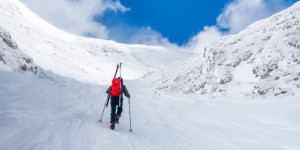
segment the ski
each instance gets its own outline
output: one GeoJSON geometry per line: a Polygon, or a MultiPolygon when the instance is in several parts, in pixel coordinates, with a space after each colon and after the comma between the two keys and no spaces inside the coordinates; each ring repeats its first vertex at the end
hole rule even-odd
{"type": "MultiPolygon", "coordinates": [[[[108,107],[110,96],[110,92],[107,97],[106,104],[105,106],[108,107]]],[[[115,71],[114,78],[115,78],[119,68],[119,64],[117,64],[116,73],[115,71]]]]}
{"type": "MultiPolygon", "coordinates": [[[[110,96],[110,92],[107,97],[106,103],[105,103],[101,117],[99,122],[102,122],[102,118],[104,113],[105,107],[107,107],[109,102],[110,96]]],[[[115,71],[114,78],[115,78],[118,71],[119,65],[120,64],[117,64],[116,73],[115,71]]]]}
{"type": "MultiPolygon", "coordinates": [[[[121,62],[119,66],[120,70],[119,68],[120,72],[120,76],[119,77],[121,81],[120,87],[120,91],[123,91],[122,90],[122,85],[121,72],[121,68],[122,64],[121,62]]],[[[118,107],[122,106],[121,105],[121,95],[119,95],[119,103],[118,107]]],[[[122,93],[123,92],[121,92],[121,93],[122,93]]]]}

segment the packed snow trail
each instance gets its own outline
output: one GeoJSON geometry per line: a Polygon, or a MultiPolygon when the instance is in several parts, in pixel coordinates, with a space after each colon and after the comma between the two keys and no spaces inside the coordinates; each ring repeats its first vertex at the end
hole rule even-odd
{"type": "Polygon", "coordinates": [[[113,130],[109,129],[110,106],[106,108],[103,119],[103,123],[99,122],[106,97],[105,91],[107,86],[94,85],[81,83],[77,81],[55,75],[46,79],[42,79],[29,73],[21,74],[1,69],[0,74],[0,145],[0,149],[10,150],[43,149],[69,150],[84,149],[127,149],[196,149],[213,150],[240,149],[245,150],[264,149],[300,149],[300,102],[295,97],[282,99],[274,98],[253,100],[236,98],[212,98],[195,95],[171,94],[153,90],[152,85],[143,80],[124,81],[132,96],[131,101],[132,123],[133,132],[129,132],[128,102],[125,98],[123,112],[119,125],[113,130]]]}

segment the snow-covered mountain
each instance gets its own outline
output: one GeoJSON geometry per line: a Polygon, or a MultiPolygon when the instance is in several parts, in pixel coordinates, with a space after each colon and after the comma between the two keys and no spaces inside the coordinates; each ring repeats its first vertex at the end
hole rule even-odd
{"type": "MultiPolygon", "coordinates": [[[[1,34],[5,35],[6,34],[14,41],[13,43],[18,46],[19,53],[23,53],[27,55],[29,60],[46,71],[49,71],[62,76],[69,77],[80,81],[92,83],[97,82],[109,81],[114,71],[115,66],[119,62],[124,62],[126,66],[124,69],[126,73],[123,78],[130,79],[138,78],[148,71],[168,62],[174,59],[178,59],[187,54],[179,52],[167,50],[166,48],[158,46],[130,45],[122,44],[111,41],[81,37],[70,34],[60,30],[46,22],[33,13],[18,0],[0,0],[0,20],[1,34]],[[170,53],[175,54],[171,57],[165,59],[162,54],[168,55],[170,53]]],[[[9,59],[6,54],[3,58],[3,60],[9,59]]],[[[17,58],[10,61],[23,61],[17,58]]],[[[1,49],[6,45],[1,44],[1,49]]],[[[12,55],[20,55],[18,54],[11,54],[12,55]]]]}
{"type": "Polygon", "coordinates": [[[293,95],[300,91],[300,2],[297,2],[291,7],[268,18],[256,22],[249,26],[238,34],[225,36],[218,44],[204,48],[201,54],[185,61],[175,63],[151,74],[148,78],[155,78],[153,82],[160,85],[156,89],[163,89],[174,92],[192,93],[220,95],[250,95],[254,96],[279,95],[293,95]]]}
{"type": "MultiPolygon", "coordinates": [[[[266,19],[254,23],[238,34],[226,36],[216,45],[207,47],[203,49],[201,54],[186,59],[190,54],[176,51],[157,46],[133,45],[122,44],[111,41],[81,37],[70,34],[60,30],[44,21],[25,7],[22,3],[17,0],[12,1],[0,0],[0,27],[2,35],[7,35],[17,47],[18,51],[2,52],[1,56],[1,60],[9,62],[20,62],[19,64],[15,63],[12,67],[15,69],[27,63],[28,68],[35,68],[35,66],[29,66],[27,62],[40,67],[42,70],[49,71],[62,76],[69,77],[84,82],[94,83],[95,82],[101,83],[109,81],[112,75],[117,62],[124,62],[126,66],[124,78],[133,79],[140,77],[149,71],[154,70],[175,60],[182,60],[154,72],[149,78],[156,84],[157,89],[163,89],[175,92],[223,95],[239,94],[243,95],[294,95],[296,90],[300,88],[299,57],[299,2],[292,7],[285,10],[266,19]],[[13,55],[19,57],[12,57],[8,55],[13,55]]],[[[8,48],[3,39],[1,49],[8,48]]]]}
{"type": "Polygon", "coordinates": [[[257,101],[250,98],[231,96],[229,92],[262,93],[257,90],[269,89],[268,94],[278,94],[291,95],[299,89],[299,2],[289,9],[260,22],[254,24],[239,34],[225,37],[218,45],[209,47],[199,56],[187,58],[190,54],[172,50],[157,46],[133,45],[122,44],[111,41],[79,37],[63,32],[44,21],[29,10],[18,0],[0,0],[0,150],[100,150],[114,150],[118,149],[131,150],[145,149],[150,150],[225,150],[229,149],[248,150],[281,150],[300,149],[300,105],[299,96],[287,97],[271,97],[261,99],[257,101]],[[125,84],[131,95],[131,120],[133,132],[129,132],[129,114],[128,99],[124,98],[123,111],[121,119],[115,130],[110,130],[110,107],[105,109],[102,122],[99,121],[107,95],[105,92],[114,72],[116,63],[122,61],[124,65],[122,69],[125,84]],[[203,93],[216,93],[222,90],[226,97],[212,97],[209,95],[183,94],[179,92],[190,93],[196,92],[203,93]],[[153,90],[157,85],[150,84],[149,80],[160,84],[160,88],[165,88],[174,92],[153,90]],[[160,67],[164,68],[147,76],[146,80],[140,77],[145,74],[160,67]],[[172,65],[167,65],[176,60],[180,60],[172,65]]]}
{"type": "Polygon", "coordinates": [[[32,59],[27,55],[22,52],[18,47],[18,46],[14,40],[12,39],[10,34],[5,30],[1,27],[0,28],[0,59],[1,63],[10,67],[14,70],[17,71],[21,70],[26,71],[28,70],[34,73],[34,74],[38,74],[42,72],[42,71],[38,66],[34,64],[32,59]]]}

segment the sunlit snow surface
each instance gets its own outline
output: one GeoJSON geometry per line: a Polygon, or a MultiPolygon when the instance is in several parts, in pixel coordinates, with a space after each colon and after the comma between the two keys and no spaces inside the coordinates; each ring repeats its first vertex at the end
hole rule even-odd
{"type": "Polygon", "coordinates": [[[29,73],[17,73],[10,71],[0,71],[0,121],[0,150],[21,149],[61,149],[65,150],[74,149],[154,149],[198,149],[213,150],[236,149],[250,150],[257,149],[263,150],[268,149],[276,150],[289,149],[300,149],[300,101],[296,97],[281,99],[271,97],[267,99],[252,99],[228,97],[221,97],[213,98],[204,96],[192,95],[172,94],[159,91],[155,92],[147,82],[143,80],[124,81],[132,95],[131,101],[132,121],[133,132],[129,132],[128,104],[126,98],[124,105],[124,111],[120,123],[115,130],[109,129],[109,106],[106,110],[101,124],[99,121],[106,97],[104,91],[108,87],[82,83],[69,79],[57,76],[55,80],[41,79],[29,73]]]}
{"type": "MultiPolygon", "coordinates": [[[[241,61],[231,73],[233,77],[232,81],[226,85],[227,89],[226,95],[181,94],[182,92],[160,90],[156,80],[174,80],[170,77],[187,73],[183,81],[194,75],[190,73],[200,60],[196,57],[190,59],[189,54],[178,51],[168,50],[162,47],[153,46],[120,44],[112,41],[89,39],[72,35],[59,30],[40,19],[26,8],[17,0],[0,0],[0,57],[0,150],[77,150],[81,149],[94,150],[115,150],[120,149],[149,150],[183,150],[270,150],[300,150],[300,103],[298,95],[286,95],[250,98],[244,96],[254,82],[260,81],[251,73],[253,65],[241,61]],[[119,124],[114,131],[109,128],[110,107],[106,108],[102,123],[99,122],[106,98],[106,90],[115,70],[116,62],[124,62],[122,71],[126,86],[132,96],[131,101],[132,124],[133,132],[129,132],[128,98],[124,102],[123,113],[119,124]],[[155,76],[148,75],[141,79],[145,73],[150,72],[161,68],[166,72],[155,71],[155,76]],[[188,60],[182,62],[168,65],[176,60],[188,60]],[[26,65],[25,70],[20,67],[26,65]],[[168,69],[162,67],[169,65],[168,69]]],[[[179,88],[189,91],[190,85],[178,84],[179,88]]],[[[215,73],[217,78],[224,73],[222,69],[215,73]]],[[[296,64],[294,70],[288,69],[293,74],[298,72],[296,64]]],[[[294,93],[300,92],[295,87],[294,93]]],[[[298,84],[286,84],[289,86],[298,84]]]]}
{"type": "Polygon", "coordinates": [[[171,61],[178,60],[184,56],[188,56],[189,54],[173,50],[169,50],[163,47],[159,46],[131,45],[122,44],[111,41],[98,39],[86,38],[73,35],[60,30],[49,24],[40,18],[23,5],[19,0],[15,0],[11,1],[7,0],[0,0],[0,30],[2,28],[11,35],[12,39],[17,43],[20,50],[33,59],[35,64],[46,70],[65,77],[69,77],[83,82],[92,83],[96,82],[104,84],[108,80],[110,80],[116,66],[117,62],[122,62],[127,66],[122,69],[127,73],[122,77],[129,79],[133,79],[141,77],[148,71],[166,64],[171,61]]]}
{"type": "Polygon", "coordinates": [[[155,78],[154,83],[158,84],[157,88],[166,90],[172,92],[220,95],[226,96],[232,94],[232,86],[237,87],[241,84],[248,86],[239,93],[245,96],[255,97],[276,96],[299,95],[300,87],[300,2],[296,2],[293,6],[274,15],[268,18],[255,22],[239,33],[235,35],[229,35],[225,36],[215,45],[208,46],[200,50],[199,54],[186,60],[173,63],[149,75],[149,80],[155,78]]]}

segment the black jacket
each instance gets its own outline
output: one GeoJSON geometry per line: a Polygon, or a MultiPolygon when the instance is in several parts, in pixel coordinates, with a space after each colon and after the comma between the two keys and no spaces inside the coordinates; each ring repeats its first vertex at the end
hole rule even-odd
{"type": "MultiPolygon", "coordinates": [[[[127,98],[130,98],[130,95],[125,85],[123,83],[122,85],[121,92],[124,93],[127,98]]],[[[106,92],[108,95],[110,93],[111,89],[111,87],[109,87],[106,92]]]]}

